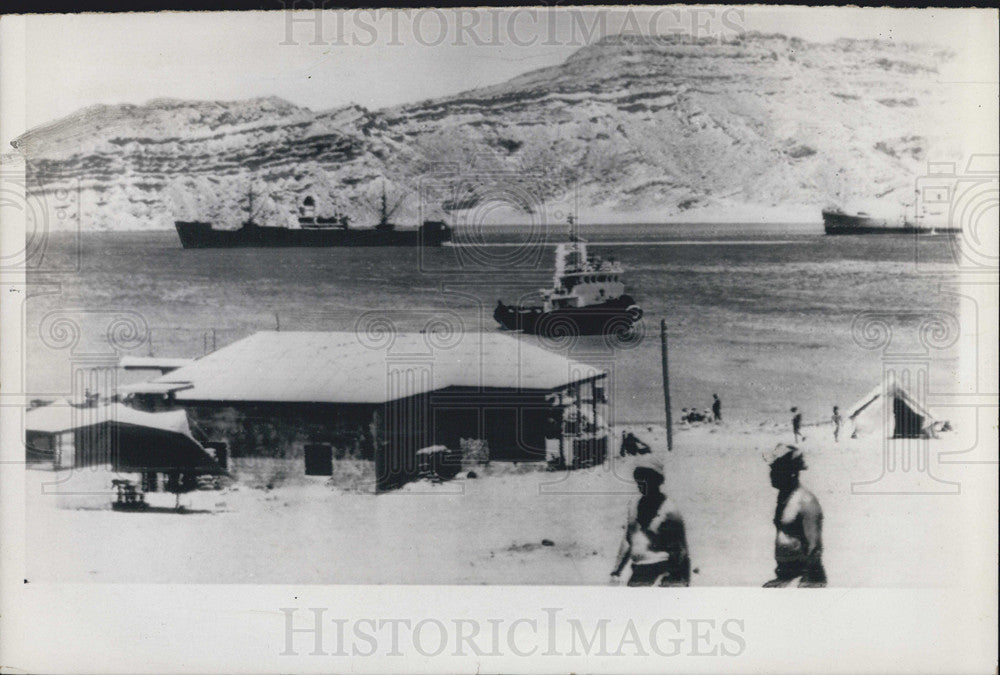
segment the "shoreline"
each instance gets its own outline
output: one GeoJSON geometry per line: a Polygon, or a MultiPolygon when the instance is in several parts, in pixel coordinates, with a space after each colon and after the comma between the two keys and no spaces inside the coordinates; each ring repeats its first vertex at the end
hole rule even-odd
{"type": "MultiPolygon", "coordinates": [[[[817,234],[822,234],[822,220],[772,220],[747,223],[731,219],[709,220],[683,220],[637,221],[624,218],[618,221],[586,221],[577,223],[578,228],[615,228],[619,227],[662,228],[683,226],[688,227],[730,227],[734,229],[751,227],[770,228],[784,227],[801,229],[808,226],[818,228],[817,234]]],[[[50,229],[45,234],[67,235],[72,234],[82,235],[97,234],[138,233],[175,233],[174,226],[156,227],[103,229],[50,229]]],[[[537,227],[538,223],[526,222],[479,223],[471,224],[460,223],[450,226],[455,229],[516,230],[537,227]]],[[[566,227],[565,222],[548,222],[547,227],[554,229],[562,229],[566,227]]],[[[399,226],[401,230],[416,230],[418,226],[399,226]]],[[[350,229],[372,229],[367,227],[350,229]]],[[[801,231],[790,232],[797,234],[801,231]]]]}
{"type": "MultiPolygon", "coordinates": [[[[607,585],[628,503],[638,495],[630,476],[636,458],[619,456],[615,449],[607,463],[588,469],[551,472],[509,465],[444,482],[414,481],[389,494],[375,495],[330,485],[327,478],[287,475],[270,488],[244,483],[223,489],[182,494],[183,514],[170,513],[174,495],[153,492],[150,514],[114,512],[95,472],[69,476],[58,494],[44,494],[33,486],[62,477],[48,471],[27,470],[28,577],[33,581],[143,583],[290,583],[607,585]]],[[[963,489],[945,500],[897,493],[890,499],[855,492],[860,484],[878,485],[884,452],[910,453],[908,443],[871,437],[836,444],[823,433],[811,434],[804,446],[808,467],[801,480],[824,508],[824,559],[832,587],[942,587],[968,579],[962,549],[979,541],[956,533],[954,525],[968,512],[997,469],[972,476],[939,460],[942,453],[962,448],[973,428],[961,428],[929,443],[931,464],[926,472],[906,477],[945,489],[961,476],[963,489]]],[[[686,521],[693,566],[699,569],[691,586],[758,587],[773,576],[774,493],[761,452],[787,440],[788,431],[725,424],[676,433],[674,452],[664,451],[665,427],[641,428],[641,436],[665,462],[666,489],[686,521]]],[[[613,428],[617,437],[632,424],[613,428]]]]}

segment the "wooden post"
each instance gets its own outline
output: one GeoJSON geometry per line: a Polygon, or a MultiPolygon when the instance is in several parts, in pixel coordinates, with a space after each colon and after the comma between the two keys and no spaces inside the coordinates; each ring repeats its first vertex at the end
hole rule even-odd
{"type": "Polygon", "coordinates": [[[661,345],[662,367],[662,375],[664,398],[664,403],[666,420],[667,450],[672,452],[672,421],[669,379],[668,356],[667,329],[665,319],[661,319],[661,345]]]}

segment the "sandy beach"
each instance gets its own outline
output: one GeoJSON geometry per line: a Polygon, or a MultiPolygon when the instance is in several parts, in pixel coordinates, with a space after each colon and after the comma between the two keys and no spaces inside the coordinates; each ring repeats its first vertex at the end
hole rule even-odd
{"type": "MultiPolygon", "coordinates": [[[[629,478],[634,459],[615,456],[603,466],[571,472],[546,472],[533,465],[493,465],[476,470],[478,477],[439,483],[416,481],[393,493],[374,495],[329,484],[328,479],[289,474],[274,482],[272,489],[236,483],[222,490],[192,492],[180,497],[185,513],[173,512],[173,494],[150,494],[151,510],[140,514],[111,511],[110,474],[97,472],[59,473],[34,469],[28,471],[28,574],[30,581],[107,582],[370,584],[607,584],[622,532],[627,504],[637,493],[629,478]]],[[[982,537],[996,541],[996,506],[990,502],[997,466],[941,464],[939,454],[970,447],[961,430],[924,442],[930,458],[929,473],[912,464],[910,471],[881,477],[885,450],[917,460],[922,442],[871,438],[833,443],[829,425],[806,427],[808,469],[801,478],[824,507],[824,560],[832,587],[936,587],[960,584],[989,568],[977,552],[989,549],[982,537]],[[894,476],[905,487],[961,492],[953,494],[856,494],[863,489],[888,489],[894,476]]],[[[692,586],[758,586],[772,576],[775,496],[760,452],[792,438],[787,425],[752,426],[727,424],[676,429],[673,452],[663,454],[667,470],[666,488],[684,514],[694,569],[692,586]]],[[[665,428],[629,427],[663,453],[665,428]]]]}

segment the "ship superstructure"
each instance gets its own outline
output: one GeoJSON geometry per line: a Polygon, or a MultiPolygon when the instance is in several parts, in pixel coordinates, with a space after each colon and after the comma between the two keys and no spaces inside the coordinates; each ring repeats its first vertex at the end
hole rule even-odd
{"type": "Polygon", "coordinates": [[[589,254],[586,241],[571,233],[569,241],[557,245],[555,251],[555,266],[551,288],[541,289],[542,304],[534,306],[511,306],[499,300],[493,316],[503,328],[537,334],[558,335],[615,333],[630,330],[642,317],[642,310],[627,293],[623,278],[625,268],[617,261],[589,254]]]}

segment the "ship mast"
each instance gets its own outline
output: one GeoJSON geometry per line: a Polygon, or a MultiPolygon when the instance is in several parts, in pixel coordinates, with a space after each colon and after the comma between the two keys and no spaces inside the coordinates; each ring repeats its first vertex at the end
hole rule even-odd
{"type": "Polygon", "coordinates": [[[588,257],[586,244],[586,240],[579,237],[577,233],[577,226],[574,214],[569,214],[567,218],[568,238],[570,243],[567,250],[576,256],[574,263],[577,267],[582,267],[587,264],[588,257]]]}
{"type": "Polygon", "coordinates": [[[381,205],[381,209],[380,226],[385,228],[388,223],[388,211],[386,189],[384,179],[382,184],[381,205]]]}
{"type": "Polygon", "coordinates": [[[254,223],[256,215],[259,213],[260,207],[255,210],[255,204],[254,200],[255,196],[252,182],[248,186],[247,209],[247,222],[254,223]]]}
{"type": "Polygon", "coordinates": [[[558,244],[555,253],[555,266],[553,278],[553,288],[559,288],[563,286],[563,278],[569,269],[581,269],[587,262],[586,242],[580,239],[576,232],[576,224],[574,215],[570,213],[567,217],[567,242],[558,244]]]}
{"type": "Polygon", "coordinates": [[[381,229],[390,230],[396,227],[390,222],[390,218],[401,206],[404,196],[400,196],[392,205],[389,205],[385,182],[383,179],[382,187],[381,200],[377,207],[369,202],[370,206],[378,209],[380,216],[376,229],[381,229]]]}

